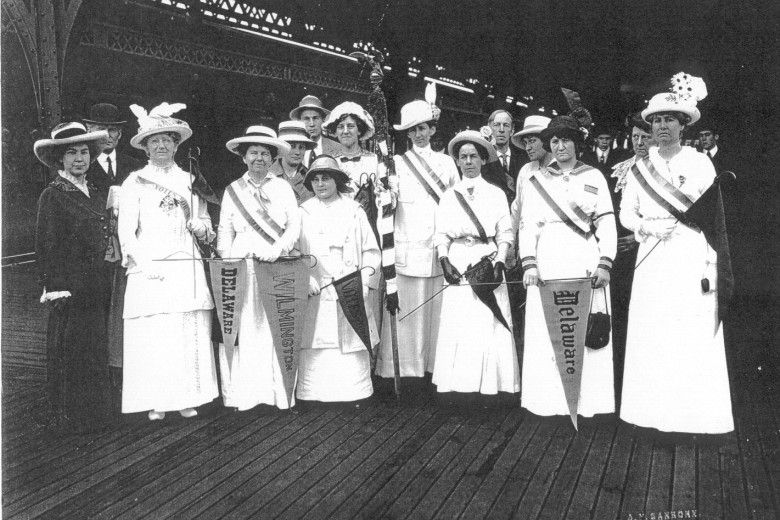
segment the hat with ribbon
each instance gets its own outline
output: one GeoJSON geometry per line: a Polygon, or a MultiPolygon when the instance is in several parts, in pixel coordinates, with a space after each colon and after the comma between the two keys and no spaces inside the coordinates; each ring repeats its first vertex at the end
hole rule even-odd
{"type": "Polygon", "coordinates": [[[393,126],[396,131],[402,131],[407,130],[419,124],[438,121],[441,111],[436,104],[436,83],[430,83],[426,86],[425,93],[425,100],[415,100],[408,103],[401,108],[401,123],[393,126]]]}
{"type": "Polygon", "coordinates": [[[172,132],[177,133],[180,137],[179,145],[192,136],[192,131],[187,122],[171,116],[181,110],[186,109],[186,104],[180,103],[175,103],[171,104],[164,102],[147,112],[143,107],[135,104],[129,106],[134,115],[138,118],[139,129],[137,134],[131,138],[130,142],[131,146],[140,149],[144,149],[142,142],[148,137],[155,134],[172,132]]]}
{"type": "Polygon", "coordinates": [[[511,139],[512,143],[519,148],[523,148],[522,138],[525,136],[534,135],[539,135],[550,123],[551,119],[547,117],[538,115],[532,115],[525,118],[523,128],[517,132],[514,133],[511,139]]]}
{"type": "Polygon", "coordinates": [[[317,143],[310,139],[305,127],[304,123],[298,120],[293,120],[291,121],[284,121],[279,124],[278,138],[290,144],[297,143],[305,145],[307,150],[315,149],[317,143]]]}
{"type": "Polygon", "coordinates": [[[488,156],[488,163],[498,160],[498,156],[493,145],[491,144],[484,138],[480,132],[473,130],[464,130],[455,135],[448,145],[448,154],[457,160],[456,154],[463,144],[470,143],[483,149],[488,156]]]}
{"type": "Polygon", "coordinates": [[[278,138],[276,132],[272,129],[268,127],[260,125],[255,125],[247,128],[244,135],[230,140],[225,144],[228,150],[237,155],[243,156],[239,149],[241,144],[256,145],[260,145],[273,148],[276,154],[285,154],[290,152],[290,145],[285,141],[278,138]]]}
{"type": "Polygon", "coordinates": [[[707,96],[707,88],[704,79],[681,72],[672,76],[670,92],[665,92],[654,95],[650,100],[647,107],[641,112],[642,118],[649,122],[649,117],[656,113],[675,112],[682,113],[690,119],[688,123],[692,124],[699,120],[701,116],[696,104],[707,96]]]}
{"type": "Polygon", "coordinates": [[[300,120],[302,111],[309,109],[310,110],[318,110],[324,119],[331,112],[324,108],[322,102],[318,97],[311,95],[306,95],[301,100],[298,106],[290,111],[289,115],[290,119],[296,120],[300,120]]]}
{"type": "Polygon", "coordinates": [[[329,155],[318,155],[311,164],[305,175],[303,182],[304,186],[311,191],[313,191],[311,184],[314,178],[317,174],[326,174],[332,177],[336,181],[348,186],[350,179],[347,173],[346,173],[339,168],[339,164],[336,159],[329,155]]]}
{"type": "Polygon", "coordinates": [[[336,106],[324,121],[323,126],[331,135],[335,135],[336,131],[336,126],[341,118],[348,115],[355,117],[363,122],[367,128],[362,135],[358,138],[362,140],[369,139],[375,133],[375,127],[373,118],[364,108],[355,102],[347,101],[336,106]]]}
{"type": "Polygon", "coordinates": [[[90,155],[90,160],[94,161],[97,157],[100,151],[99,141],[108,137],[108,133],[104,130],[88,132],[83,124],[78,122],[59,123],[51,132],[51,138],[38,140],[34,144],[34,152],[36,156],[42,163],[51,168],[58,168],[64,151],[62,147],[67,145],[76,144],[88,144],[90,155]]]}
{"type": "Polygon", "coordinates": [[[85,123],[108,125],[113,125],[118,126],[127,122],[120,119],[118,106],[108,103],[98,103],[91,106],[89,110],[89,117],[81,119],[85,123]]]}

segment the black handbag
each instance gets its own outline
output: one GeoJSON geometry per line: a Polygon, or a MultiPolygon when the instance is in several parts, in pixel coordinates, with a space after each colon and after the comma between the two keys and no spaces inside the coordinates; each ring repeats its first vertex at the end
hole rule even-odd
{"type": "Polygon", "coordinates": [[[598,350],[608,345],[610,340],[611,321],[611,317],[609,313],[609,304],[606,292],[606,287],[602,288],[605,300],[606,312],[590,312],[587,325],[586,332],[585,346],[591,349],[598,350]]]}

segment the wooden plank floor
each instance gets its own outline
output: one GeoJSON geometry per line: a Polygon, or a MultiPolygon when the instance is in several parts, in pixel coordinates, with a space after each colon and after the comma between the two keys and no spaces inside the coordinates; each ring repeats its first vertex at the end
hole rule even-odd
{"type": "Polygon", "coordinates": [[[151,424],[141,416],[107,433],[76,436],[54,434],[36,425],[33,418],[46,413],[41,383],[5,375],[3,397],[3,518],[312,518],[400,518],[639,519],[662,518],[773,519],[778,517],[780,445],[775,376],[767,372],[735,385],[736,432],[723,437],[661,436],[610,419],[582,420],[576,433],[566,419],[539,418],[512,406],[462,409],[443,407],[429,398],[400,403],[378,398],[361,406],[309,406],[293,412],[262,409],[237,414],[212,405],[195,419],[168,418],[151,424]]]}

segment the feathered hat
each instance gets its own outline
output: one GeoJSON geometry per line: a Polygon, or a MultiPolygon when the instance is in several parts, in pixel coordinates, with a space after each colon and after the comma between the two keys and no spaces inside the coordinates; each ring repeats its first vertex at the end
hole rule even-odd
{"type": "Polygon", "coordinates": [[[425,87],[425,100],[415,100],[405,105],[401,108],[401,123],[393,126],[396,131],[402,131],[407,130],[419,124],[426,123],[430,121],[438,121],[441,111],[435,103],[437,95],[436,84],[431,82],[425,87]]]}
{"type": "Polygon", "coordinates": [[[703,79],[680,71],[672,77],[670,92],[665,92],[654,95],[649,102],[647,107],[641,113],[642,118],[646,121],[654,114],[666,112],[681,112],[690,118],[689,124],[695,123],[701,116],[696,104],[707,96],[707,88],[703,79]]]}
{"type": "Polygon", "coordinates": [[[139,129],[137,134],[131,138],[130,142],[131,146],[140,149],[144,149],[141,143],[145,138],[158,133],[174,132],[180,135],[180,144],[192,136],[192,130],[185,121],[170,116],[175,113],[181,110],[186,109],[186,105],[182,103],[175,103],[171,104],[164,102],[159,105],[148,112],[141,106],[134,104],[129,108],[138,119],[139,129]]]}

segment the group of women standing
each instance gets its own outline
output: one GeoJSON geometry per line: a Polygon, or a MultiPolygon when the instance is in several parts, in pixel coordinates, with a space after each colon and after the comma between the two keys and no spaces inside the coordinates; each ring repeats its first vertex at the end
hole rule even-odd
{"type": "MultiPolygon", "coordinates": [[[[148,113],[134,105],[140,129],[130,144],[146,152],[150,163],[127,179],[121,188],[118,233],[127,275],[124,314],[124,379],[122,412],[146,411],[151,420],[162,419],[169,410],[191,418],[197,407],[218,397],[217,364],[225,405],[242,411],[260,404],[289,408],[268,322],[254,278],[254,264],[299,255],[314,256],[295,396],[300,400],[356,401],[373,394],[370,351],[343,315],[332,281],[360,270],[372,351],[377,352],[376,375],[393,376],[389,323],[399,309],[409,312],[425,302],[419,311],[397,321],[401,376],[421,377],[430,372],[439,392],[520,393],[521,381],[504,270],[507,253],[516,239],[528,292],[521,404],[538,415],[569,415],[537,288],[547,279],[592,277],[594,289],[593,312],[608,310],[610,273],[617,245],[614,208],[603,175],[577,159],[584,140],[578,121],[568,115],[536,122],[518,133],[535,162],[521,172],[512,212],[502,191],[481,178],[482,165],[497,159],[494,147],[477,131],[461,131],[449,142],[448,155],[432,152],[429,142],[436,129],[438,110],[427,101],[415,101],[402,108],[399,130],[409,137],[409,151],[393,158],[397,176],[389,183],[375,182],[387,175],[384,164],[359,144],[374,133],[374,121],[361,106],[347,101],[330,112],[320,107],[324,128],[339,141],[341,152],[316,156],[302,176],[302,184],[313,196],[299,205],[289,181],[271,169],[278,157],[290,151],[290,144],[266,126],[252,126],[226,145],[246,166],[246,172],[225,189],[216,234],[204,201],[192,187],[192,176],[173,163],[176,150],[192,133],[187,123],[172,116],[180,106],[163,104],[148,113]],[[211,299],[200,252],[215,240],[219,257],[247,263],[248,282],[236,346],[221,344],[216,362],[211,344],[211,299]],[[372,180],[374,203],[390,199],[395,210],[395,259],[398,272],[398,294],[381,295],[381,251],[375,224],[354,197],[372,180]],[[555,202],[572,207],[591,231],[577,232],[555,202]]],[[[700,288],[702,275],[714,285],[715,256],[700,231],[676,220],[643,184],[641,174],[626,175],[620,221],[640,239],[639,258],[648,254],[647,264],[636,273],[630,315],[621,418],[633,423],[662,430],[717,433],[733,429],[723,343],[714,293],[700,288]]],[[[35,143],[38,157],[61,172],[40,198],[37,246],[45,301],[52,301],[49,338],[52,396],[67,396],[73,403],[54,401],[55,413],[83,424],[98,419],[101,386],[107,379],[103,327],[95,318],[106,242],[104,200],[87,189],[81,172],[94,156],[91,146],[100,137],[73,123],[56,127],[50,139],[35,143]],[[88,410],[89,417],[75,418],[76,411],[88,410]]],[[[699,113],[685,103],[671,103],[666,93],[653,98],[643,114],[659,143],[642,162],[662,188],[693,201],[711,184],[715,172],[704,156],[679,145],[679,131],[699,113]]],[[[585,349],[578,413],[584,416],[615,412],[611,341],[604,349],[585,349]]],[[[312,151],[316,143],[302,136],[299,144],[312,151]]]]}

